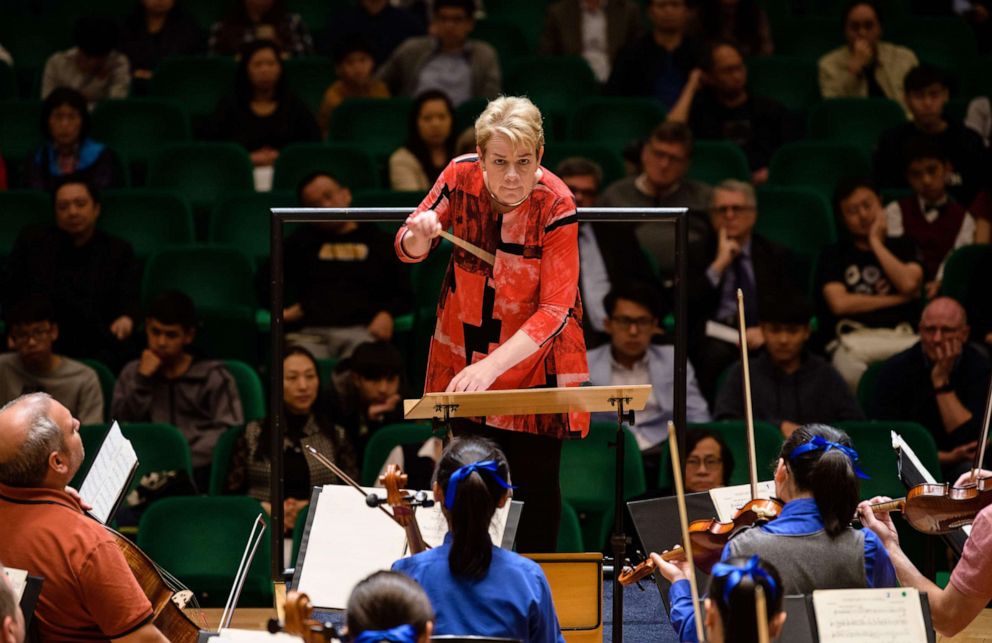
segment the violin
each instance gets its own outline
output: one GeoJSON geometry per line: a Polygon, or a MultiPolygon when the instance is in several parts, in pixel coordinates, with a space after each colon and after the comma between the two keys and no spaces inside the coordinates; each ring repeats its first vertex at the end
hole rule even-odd
{"type": "MultiPolygon", "coordinates": [[[[624,586],[630,585],[641,581],[654,573],[657,568],[652,558],[647,558],[636,566],[630,567],[625,567],[621,572],[618,578],[618,582],[624,586]]],[[[667,562],[672,562],[685,560],[685,552],[681,546],[675,546],[673,549],[660,554],[661,558],[667,562]]]]}
{"type": "Polygon", "coordinates": [[[402,492],[408,481],[408,477],[397,464],[390,464],[383,475],[379,477],[379,482],[387,489],[387,501],[392,509],[394,520],[405,529],[411,556],[424,551],[429,548],[423,539],[415,514],[415,509],[413,504],[416,500],[412,495],[402,492]]]}
{"type": "Polygon", "coordinates": [[[105,526],[107,530],[114,538],[115,543],[123,555],[144,593],[151,603],[154,615],[153,623],[170,642],[177,643],[197,643],[200,629],[183,610],[185,602],[180,602],[187,591],[180,591],[164,576],[162,570],[135,544],[113,529],[105,526]]]}
{"type": "Polygon", "coordinates": [[[342,638],[332,623],[322,623],[312,618],[313,607],[308,595],[297,591],[289,591],[286,597],[284,608],[285,622],[282,626],[275,620],[270,621],[268,630],[274,634],[280,631],[300,637],[305,643],[323,643],[342,638]]]}
{"type": "Polygon", "coordinates": [[[979,511],[992,504],[992,478],[978,479],[978,472],[982,470],[992,412],[992,382],[990,382],[983,419],[982,431],[972,473],[974,483],[962,486],[947,484],[922,483],[910,488],[904,498],[874,504],[869,507],[876,513],[899,511],[914,529],[929,535],[945,534],[973,522],[979,511]]]}

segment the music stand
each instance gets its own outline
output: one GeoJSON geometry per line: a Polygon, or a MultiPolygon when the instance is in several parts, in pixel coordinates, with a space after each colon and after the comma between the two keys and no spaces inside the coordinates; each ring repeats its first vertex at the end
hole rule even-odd
{"type": "Polygon", "coordinates": [[[624,443],[625,435],[622,423],[634,424],[634,412],[643,410],[651,391],[651,384],[622,386],[594,386],[499,390],[452,393],[429,393],[420,399],[404,400],[404,418],[409,420],[426,419],[441,421],[450,426],[451,419],[461,417],[481,417],[493,415],[515,415],[552,414],[574,412],[615,412],[617,417],[614,529],[611,541],[614,560],[613,597],[613,641],[622,642],[623,602],[623,589],[619,582],[619,571],[622,566],[628,541],[623,525],[624,443]]]}

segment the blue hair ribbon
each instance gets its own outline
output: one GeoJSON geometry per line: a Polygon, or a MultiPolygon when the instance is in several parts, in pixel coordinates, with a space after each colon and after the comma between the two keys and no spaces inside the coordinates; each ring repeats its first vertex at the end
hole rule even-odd
{"type": "Polygon", "coordinates": [[[849,459],[856,475],[860,479],[868,480],[871,478],[858,467],[859,455],[856,450],[848,446],[835,442],[827,440],[818,434],[805,443],[793,449],[788,456],[790,460],[794,459],[798,456],[808,452],[822,449],[825,453],[835,449],[846,455],[849,459]]]}
{"type": "Polygon", "coordinates": [[[723,603],[729,606],[731,593],[739,584],[743,578],[750,577],[756,585],[759,579],[764,579],[768,587],[768,604],[775,603],[779,591],[773,577],[764,569],[760,567],[758,555],[753,555],[742,568],[728,563],[720,562],[714,565],[711,571],[711,578],[726,578],[723,594],[723,603]]]}
{"type": "Polygon", "coordinates": [[[455,470],[449,478],[445,498],[445,507],[450,510],[454,505],[458,484],[474,472],[479,472],[480,476],[484,471],[503,488],[510,490],[516,488],[498,475],[498,463],[494,460],[485,460],[471,463],[463,466],[455,470]]]}
{"type": "Polygon", "coordinates": [[[417,635],[415,628],[411,625],[405,624],[386,630],[366,630],[355,637],[351,638],[352,643],[378,643],[381,641],[389,641],[395,643],[416,643],[417,635]]]}

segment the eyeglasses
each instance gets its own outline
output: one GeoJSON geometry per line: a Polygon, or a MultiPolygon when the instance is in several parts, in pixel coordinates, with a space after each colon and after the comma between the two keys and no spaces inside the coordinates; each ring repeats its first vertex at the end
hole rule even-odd
{"type": "Polygon", "coordinates": [[[716,467],[722,464],[722,458],[711,456],[702,459],[695,457],[690,457],[686,459],[686,467],[696,469],[702,468],[711,469],[716,467]]]}
{"type": "Polygon", "coordinates": [[[655,322],[655,318],[646,316],[638,317],[632,317],[621,315],[619,316],[610,316],[612,321],[625,329],[629,329],[631,326],[635,326],[638,330],[643,331],[649,329],[655,322]]]}
{"type": "Polygon", "coordinates": [[[938,331],[943,335],[953,334],[959,332],[962,328],[959,326],[955,327],[947,326],[921,325],[919,328],[920,333],[924,335],[935,335],[938,331]]]}
{"type": "Polygon", "coordinates": [[[725,205],[721,206],[716,206],[711,208],[710,211],[714,214],[724,216],[731,214],[738,215],[752,212],[755,210],[754,206],[748,205],[725,205]]]}
{"type": "Polygon", "coordinates": [[[40,342],[47,338],[50,334],[52,329],[50,325],[45,325],[31,328],[14,330],[10,331],[10,338],[16,344],[21,345],[26,344],[31,340],[40,342]]]}

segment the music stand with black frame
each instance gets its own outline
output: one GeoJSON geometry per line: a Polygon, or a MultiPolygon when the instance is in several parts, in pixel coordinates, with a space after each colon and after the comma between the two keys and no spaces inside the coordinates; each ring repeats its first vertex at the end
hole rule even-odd
{"type": "MultiPolygon", "coordinates": [[[[283,493],[284,477],[282,448],[284,431],[282,395],[282,356],[284,345],[284,280],[283,227],[284,223],[351,222],[403,222],[411,212],[412,208],[271,208],[270,233],[271,271],[271,327],[270,410],[272,421],[270,453],[271,457],[271,573],[274,583],[283,579],[283,493]]],[[[675,344],[674,402],[673,417],[680,450],[684,452],[686,419],[687,338],[687,298],[688,208],[577,208],[579,221],[632,222],[664,222],[676,224],[674,292],[675,344]]],[[[610,540],[614,557],[613,578],[612,640],[616,643],[622,642],[623,612],[623,589],[617,580],[622,567],[629,538],[624,532],[623,512],[624,450],[624,433],[622,424],[626,414],[623,404],[617,406],[616,471],[614,529],[610,540]]]]}

